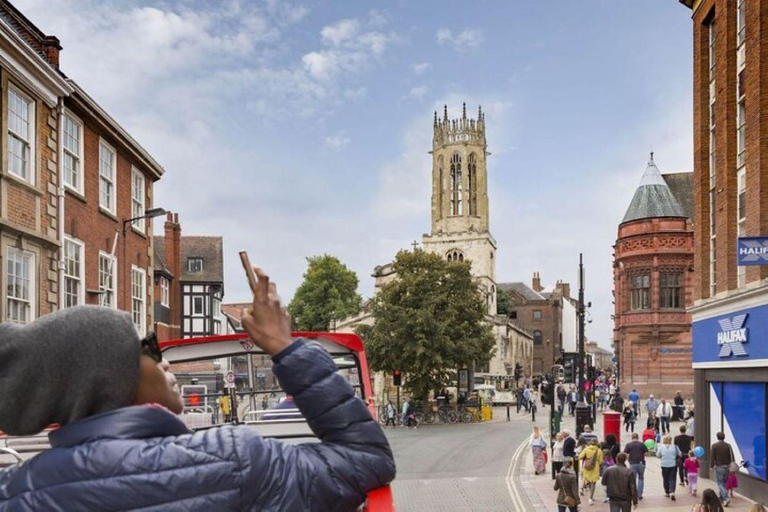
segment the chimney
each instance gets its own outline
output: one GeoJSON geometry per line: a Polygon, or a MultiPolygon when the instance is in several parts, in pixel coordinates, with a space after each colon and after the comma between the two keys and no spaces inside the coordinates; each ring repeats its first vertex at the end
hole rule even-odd
{"type": "Polygon", "coordinates": [[[59,39],[54,36],[45,36],[41,42],[45,60],[53,67],[58,70],[59,68],[59,56],[62,48],[59,39]]]}
{"type": "MultiPolygon", "coordinates": [[[[164,225],[165,235],[165,251],[166,263],[169,270],[173,275],[169,291],[170,295],[171,325],[180,326],[182,320],[180,279],[182,274],[181,270],[181,228],[179,223],[178,214],[168,212],[164,225]]],[[[177,336],[181,337],[180,328],[177,336]]]]}
{"type": "Polygon", "coordinates": [[[569,283],[565,283],[561,281],[559,281],[556,288],[560,289],[562,294],[564,298],[570,298],[570,287],[569,283]]]}
{"type": "Polygon", "coordinates": [[[541,285],[540,275],[539,272],[534,272],[532,282],[532,286],[533,290],[537,292],[542,292],[543,288],[541,285]]]}

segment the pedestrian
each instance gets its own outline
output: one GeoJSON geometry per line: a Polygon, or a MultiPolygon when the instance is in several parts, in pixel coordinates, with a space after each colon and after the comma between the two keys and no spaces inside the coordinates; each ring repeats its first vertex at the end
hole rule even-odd
{"type": "Polygon", "coordinates": [[[254,269],[259,281],[254,287],[252,304],[242,312],[241,323],[253,343],[272,359],[274,371],[284,391],[292,395],[319,442],[295,445],[264,437],[247,426],[218,426],[192,433],[177,416],[185,408],[177,383],[152,334],[140,341],[131,314],[100,306],[78,306],[59,310],[26,324],[0,323],[0,431],[19,436],[35,434],[54,422],[60,427],[48,435],[53,448],[40,453],[31,461],[0,472],[0,510],[70,510],[181,509],[189,511],[270,509],[274,510],[355,509],[364,501],[368,492],[390,482],[395,476],[395,462],[386,436],[344,376],[338,373],[332,357],[318,344],[291,337],[290,318],[280,302],[275,287],[260,269],[254,269]]]}
{"type": "Polygon", "coordinates": [[[584,440],[587,445],[591,444],[592,441],[598,441],[598,437],[592,430],[591,425],[585,425],[582,433],[579,437],[579,440],[584,440]]]}
{"type": "Polygon", "coordinates": [[[221,411],[223,422],[231,422],[231,413],[230,398],[227,392],[227,389],[222,389],[221,395],[222,395],[219,399],[219,407],[221,411]]]}
{"type": "Polygon", "coordinates": [[[266,394],[264,396],[263,394],[261,405],[262,410],[266,410],[268,407],[268,398],[266,394]]]}
{"type": "Polygon", "coordinates": [[[559,491],[556,500],[558,507],[558,512],[566,512],[566,508],[570,512],[577,512],[580,501],[578,486],[578,479],[573,470],[573,462],[570,458],[564,461],[562,469],[555,478],[554,490],[559,491]]]}
{"type": "Polygon", "coordinates": [[[653,394],[650,394],[648,399],[645,404],[646,412],[647,410],[647,415],[650,417],[652,413],[656,413],[659,403],[655,399],[653,394]]]}
{"type": "Polygon", "coordinates": [[[655,433],[659,433],[660,424],[659,419],[655,411],[650,413],[646,423],[648,429],[652,429],[654,432],[654,439],[655,437],[655,433]]]}
{"type": "Polygon", "coordinates": [[[683,421],[684,415],[684,411],[685,407],[683,398],[680,390],[678,390],[675,395],[673,399],[674,405],[674,409],[672,421],[683,421]]]}
{"type": "Polygon", "coordinates": [[[567,397],[567,393],[564,386],[561,383],[557,388],[557,395],[559,403],[559,411],[562,418],[564,410],[567,397]]]}
{"type": "Polygon", "coordinates": [[[407,427],[408,423],[408,414],[410,406],[409,400],[405,400],[402,405],[401,410],[401,427],[407,427]]]}
{"type": "Polygon", "coordinates": [[[644,474],[646,465],[645,456],[649,449],[643,443],[639,441],[639,437],[637,433],[633,433],[631,437],[632,441],[625,446],[624,452],[628,457],[629,467],[635,475],[637,480],[636,485],[638,499],[643,500],[644,478],[644,474]]]}
{"type": "Polygon", "coordinates": [[[564,437],[562,432],[556,434],[555,442],[552,449],[552,463],[555,473],[558,473],[562,468],[565,460],[564,453],[564,437]]]}
{"type": "Polygon", "coordinates": [[[532,431],[531,440],[531,445],[535,475],[543,474],[546,470],[546,457],[547,455],[546,450],[547,446],[538,426],[534,426],[532,431]]]}
{"type": "Polygon", "coordinates": [[[571,432],[567,429],[563,429],[562,433],[563,435],[563,453],[564,461],[570,460],[575,464],[571,465],[574,472],[578,477],[578,464],[576,464],[576,452],[575,452],[577,443],[575,439],[571,436],[571,432]]]}
{"type": "Polygon", "coordinates": [[[687,425],[681,425],[679,429],[680,434],[674,438],[674,443],[680,451],[680,455],[678,459],[678,469],[680,480],[680,485],[682,486],[686,484],[687,474],[684,465],[687,455],[692,448],[692,443],[693,439],[687,434],[687,425]]]}
{"type": "Polygon", "coordinates": [[[627,454],[621,453],[617,456],[616,464],[605,471],[600,482],[605,486],[611,512],[631,512],[632,505],[637,506],[638,500],[643,497],[639,493],[636,485],[634,472],[626,466],[627,458],[627,454]]]}
{"type": "Polygon", "coordinates": [[[396,427],[396,423],[395,419],[396,415],[396,410],[390,399],[388,400],[386,410],[386,422],[385,427],[391,423],[392,427],[396,427]]]}
{"type": "Polygon", "coordinates": [[[603,459],[603,453],[598,444],[597,438],[593,438],[590,442],[579,454],[579,460],[582,464],[584,484],[581,489],[588,491],[589,495],[589,505],[593,505],[594,493],[596,484],[600,479],[600,470],[603,459]]]}
{"type": "Polygon", "coordinates": [[[572,386],[570,391],[568,395],[569,405],[569,411],[570,415],[575,416],[576,405],[578,398],[577,391],[576,393],[575,387],[572,386]]]}
{"type": "Polygon", "coordinates": [[[679,448],[672,443],[672,437],[666,434],[662,439],[661,445],[656,447],[656,454],[661,460],[660,464],[662,472],[663,486],[666,497],[671,498],[672,502],[676,500],[675,494],[676,486],[678,458],[680,452],[679,448]]]}
{"type": "Polygon", "coordinates": [[[659,419],[661,430],[662,435],[669,433],[670,429],[670,421],[672,414],[673,409],[671,405],[663,398],[661,398],[661,402],[658,407],[657,411],[657,415],[659,419]]]}
{"type": "Polygon", "coordinates": [[[624,421],[625,432],[634,432],[636,417],[636,407],[632,401],[628,401],[625,406],[622,413],[624,421]]]}
{"type": "Polygon", "coordinates": [[[416,416],[416,403],[412,397],[406,401],[408,407],[407,410],[406,427],[410,428],[417,429],[418,425],[418,420],[416,416]]]}
{"type": "Polygon", "coordinates": [[[698,504],[694,505],[691,512],[724,512],[723,504],[715,491],[711,489],[705,489],[702,494],[702,501],[698,504]]]}
{"type": "Polygon", "coordinates": [[[613,396],[611,404],[611,408],[613,411],[621,413],[623,409],[623,403],[624,401],[618,388],[613,396]]]}
{"type": "Polygon", "coordinates": [[[628,400],[632,402],[636,418],[637,417],[639,417],[639,405],[640,397],[636,389],[634,389],[629,393],[628,398],[628,400]]]}
{"type": "Polygon", "coordinates": [[[530,412],[530,401],[531,391],[527,386],[524,388],[523,395],[523,404],[526,410],[526,412],[530,412]]]}
{"type": "MultiPolygon", "coordinates": [[[[603,461],[600,468],[600,476],[602,477],[606,469],[615,465],[615,461],[609,449],[603,449],[603,461]]],[[[603,485],[604,491],[606,495],[602,503],[607,503],[609,500],[607,496],[607,489],[605,485],[603,485]]]]}
{"type": "Polygon", "coordinates": [[[731,464],[735,462],[732,447],[728,443],[724,441],[725,437],[724,432],[717,432],[716,436],[718,441],[713,444],[710,449],[710,468],[714,468],[715,472],[715,477],[719,490],[719,496],[723,503],[724,508],[728,506],[730,502],[729,495],[726,485],[728,475],[732,472],[730,468],[731,464]]]}
{"type": "Polygon", "coordinates": [[[695,439],[695,415],[692,407],[688,412],[688,416],[686,422],[687,431],[690,436],[695,439]]]}
{"type": "Polygon", "coordinates": [[[729,502],[733,497],[733,493],[734,489],[738,488],[738,483],[737,472],[730,472],[726,480],[726,489],[729,494],[729,502]]]}
{"type": "Polygon", "coordinates": [[[607,434],[605,438],[605,442],[603,444],[601,448],[608,449],[611,454],[611,458],[615,461],[619,452],[620,452],[620,447],[615,435],[613,434],[607,434]]]}
{"type": "Polygon", "coordinates": [[[686,478],[688,493],[694,496],[697,494],[698,473],[700,465],[698,458],[696,458],[693,451],[690,451],[684,463],[684,468],[687,474],[686,478]]]}

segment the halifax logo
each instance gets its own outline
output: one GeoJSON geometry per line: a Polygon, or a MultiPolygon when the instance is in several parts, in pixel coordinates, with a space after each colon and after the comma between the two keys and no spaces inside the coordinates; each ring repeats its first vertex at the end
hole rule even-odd
{"type": "Polygon", "coordinates": [[[746,356],[748,355],[744,348],[744,343],[748,343],[748,330],[745,326],[748,314],[742,314],[729,318],[718,320],[721,330],[717,335],[717,341],[721,348],[718,356],[722,358],[733,355],[740,356],[746,356]]]}

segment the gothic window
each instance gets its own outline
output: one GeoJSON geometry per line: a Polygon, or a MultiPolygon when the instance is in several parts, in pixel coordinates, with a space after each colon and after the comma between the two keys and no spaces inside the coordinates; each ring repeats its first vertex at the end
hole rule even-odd
{"type": "Polygon", "coordinates": [[[447,255],[447,260],[450,262],[463,262],[464,260],[464,256],[462,252],[458,250],[454,249],[454,250],[448,252],[447,255]]]}
{"type": "Polygon", "coordinates": [[[458,154],[454,154],[451,159],[450,176],[451,183],[450,184],[451,215],[462,215],[463,211],[462,202],[462,185],[461,156],[458,154]]]}
{"type": "Polygon", "coordinates": [[[665,272],[660,274],[660,308],[667,309],[678,309],[683,308],[682,285],[682,272],[665,272]]]}
{"type": "Polygon", "coordinates": [[[639,310],[650,309],[650,274],[646,272],[640,274],[634,275],[630,277],[630,297],[631,301],[630,306],[630,310],[639,310]]]}
{"type": "Polygon", "coordinates": [[[535,345],[541,345],[542,343],[542,333],[540,330],[536,330],[533,332],[534,344],[535,345]]]}
{"type": "Polygon", "coordinates": [[[437,166],[438,164],[438,175],[437,192],[436,190],[438,210],[437,214],[439,219],[443,217],[444,208],[443,201],[444,180],[443,167],[443,158],[441,154],[438,159],[437,166]]]}
{"type": "Polygon", "coordinates": [[[468,164],[469,195],[468,199],[469,201],[469,215],[473,216],[477,216],[477,169],[476,156],[473,152],[469,157],[468,164]]]}

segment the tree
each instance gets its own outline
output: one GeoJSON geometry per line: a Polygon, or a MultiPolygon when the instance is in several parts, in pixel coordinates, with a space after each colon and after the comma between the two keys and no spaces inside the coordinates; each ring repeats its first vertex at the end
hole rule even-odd
{"type": "Polygon", "coordinates": [[[358,279],[355,273],[340,262],[338,258],[328,255],[308,257],[308,268],[304,275],[304,281],[296,291],[288,309],[291,315],[293,329],[305,331],[329,331],[333,329],[336,320],[340,320],[359,313],[362,301],[361,296],[357,293],[358,279]]]}
{"type": "Polygon", "coordinates": [[[511,303],[510,298],[508,293],[501,289],[497,287],[496,297],[497,307],[497,313],[501,315],[508,315],[510,311],[511,307],[511,303]]]}
{"type": "Polygon", "coordinates": [[[466,262],[448,262],[438,255],[416,250],[412,252],[402,251],[397,255],[393,266],[398,278],[385,285],[371,301],[370,306],[374,322],[373,326],[359,330],[365,342],[368,361],[373,370],[389,372],[399,368],[406,378],[405,387],[418,399],[426,398],[430,390],[445,384],[456,369],[486,363],[490,360],[495,343],[491,327],[486,321],[487,305],[470,272],[470,264],[466,262]]]}

